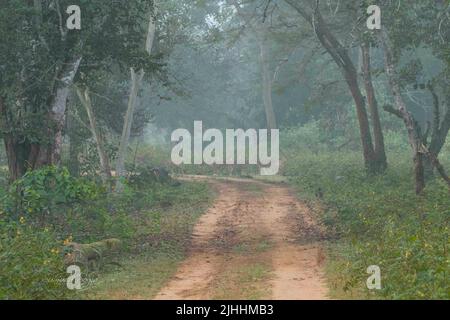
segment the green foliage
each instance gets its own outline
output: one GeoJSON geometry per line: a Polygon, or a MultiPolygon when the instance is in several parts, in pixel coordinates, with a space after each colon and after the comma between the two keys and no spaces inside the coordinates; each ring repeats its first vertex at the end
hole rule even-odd
{"type": "Polygon", "coordinates": [[[64,217],[64,221],[60,221],[56,227],[60,230],[58,232],[63,239],[72,235],[76,242],[87,243],[101,240],[105,238],[119,238],[127,242],[132,236],[134,230],[131,215],[133,208],[129,206],[130,202],[121,203],[124,198],[115,198],[112,196],[105,196],[104,198],[84,204],[75,204],[72,208],[68,208],[64,217]]]}
{"type": "Polygon", "coordinates": [[[67,289],[66,284],[67,275],[63,264],[61,250],[61,244],[56,241],[54,234],[47,230],[37,230],[22,219],[20,223],[7,222],[0,219],[0,299],[60,299],[72,297],[73,293],[67,289]]]}
{"type": "MultiPolygon", "coordinates": [[[[63,261],[68,242],[90,243],[110,238],[118,238],[124,243],[124,251],[149,255],[159,254],[174,255],[180,258],[189,239],[190,231],[198,216],[202,211],[209,195],[206,185],[197,183],[161,183],[154,181],[145,182],[126,181],[125,192],[119,195],[106,193],[101,186],[85,178],[73,178],[65,168],[48,167],[29,172],[10,187],[3,199],[0,211],[0,287],[0,299],[62,299],[83,297],[82,293],[69,291],[66,286],[67,273],[63,261]]],[[[89,273],[89,277],[97,277],[100,281],[106,271],[102,268],[98,273],[89,273]]],[[[104,265],[110,260],[105,259],[104,265]]]]}
{"type": "Polygon", "coordinates": [[[202,183],[184,182],[178,186],[163,184],[149,188],[141,188],[135,191],[134,201],[129,204],[129,211],[133,218],[133,225],[134,229],[129,251],[122,256],[119,261],[122,266],[120,269],[109,266],[102,272],[94,286],[87,291],[87,298],[106,299],[117,298],[134,299],[138,297],[152,298],[170,278],[176,270],[176,266],[183,259],[191,241],[192,229],[198,218],[208,205],[211,194],[207,184],[202,183]]]}
{"type": "Polygon", "coordinates": [[[337,134],[336,130],[329,130],[326,126],[325,121],[318,121],[309,122],[301,127],[295,127],[283,130],[283,134],[281,136],[281,143],[286,150],[300,150],[307,149],[315,153],[328,150],[330,148],[334,148],[344,144],[348,146],[347,140],[353,142],[351,145],[355,145],[353,140],[342,134],[337,134]]]}
{"type": "Polygon", "coordinates": [[[330,285],[348,293],[355,290],[361,294],[371,297],[394,299],[448,299],[450,291],[448,277],[450,256],[448,249],[450,209],[450,199],[446,185],[437,179],[429,183],[424,196],[418,198],[413,191],[413,178],[409,153],[401,153],[396,144],[402,145],[397,138],[391,136],[387,139],[390,161],[390,169],[382,176],[368,177],[364,172],[361,158],[358,152],[346,150],[341,152],[326,151],[316,154],[304,149],[295,154],[291,153],[284,168],[284,174],[291,176],[291,181],[302,193],[311,195],[311,200],[320,189],[323,196],[322,201],[326,205],[323,221],[327,226],[332,236],[339,241],[330,243],[330,262],[333,267],[330,277],[330,285]],[[371,265],[379,265],[382,273],[382,290],[368,291],[364,284],[367,278],[366,268],[371,265]]]}
{"type": "Polygon", "coordinates": [[[53,166],[49,166],[36,170],[27,172],[22,178],[15,181],[11,186],[8,193],[4,199],[4,209],[12,219],[18,220],[20,216],[30,217],[36,222],[43,224],[47,224],[54,218],[56,214],[62,214],[60,211],[62,207],[68,206],[78,201],[86,201],[94,199],[99,196],[98,186],[90,182],[85,179],[72,177],[66,168],[61,168],[53,166]]]}
{"type": "MultiPolygon", "coordinates": [[[[97,185],[83,178],[73,178],[66,169],[49,166],[38,170],[27,172],[24,177],[14,182],[9,188],[3,198],[0,219],[0,267],[2,271],[0,277],[0,298],[9,299],[56,299],[67,298],[76,296],[66,286],[67,275],[63,261],[64,246],[62,240],[68,238],[76,229],[70,231],[70,218],[73,211],[98,197],[100,193],[97,185]]],[[[88,223],[88,219],[80,219],[74,225],[79,226],[88,223]]]]}
{"type": "MultiPolygon", "coordinates": [[[[0,127],[0,136],[9,140],[20,170],[19,175],[23,173],[23,167],[27,166],[35,167],[30,154],[51,144],[55,133],[61,130],[51,110],[55,102],[59,86],[68,88],[73,82],[87,84],[103,82],[99,75],[107,78],[114,74],[120,74],[119,80],[128,89],[129,67],[145,70],[148,77],[156,74],[163,79],[163,66],[161,53],[149,56],[145,49],[145,37],[150,16],[153,12],[153,0],[117,1],[112,2],[79,0],[37,1],[3,0],[0,15],[0,98],[1,116],[0,127]],[[69,5],[79,5],[82,11],[82,26],[80,30],[67,30],[65,21],[69,16],[65,11],[69,5]]],[[[109,114],[124,114],[124,104],[120,103],[121,109],[117,112],[109,112],[109,114]]],[[[122,94],[116,101],[124,99],[122,94]]]]}
{"type": "MultiPolygon", "coordinates": [[[[86,147],[86,151],[81,160],[79,164],[79,170],[82,175],[88,177],[92,179],[96,179],[100,180],[98,173],[101,170],[100,165],[100,161],[97,148],[96,147],[95,142],[89,141],[86,147]]],[[[107,155],[111,164],[113,161],[116,157],[118,147],[110,143],[105,143],[104,148],[107,155]]]]}

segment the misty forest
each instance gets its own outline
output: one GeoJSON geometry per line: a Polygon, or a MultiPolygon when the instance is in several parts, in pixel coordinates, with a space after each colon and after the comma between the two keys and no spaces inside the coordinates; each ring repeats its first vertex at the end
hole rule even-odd
{"type": "Polygon", "coordinates": [[[0,178],[0,299],[125,299],[166,300],[441,299],[450,299],[450,0],[0,0],[0,178]]]}

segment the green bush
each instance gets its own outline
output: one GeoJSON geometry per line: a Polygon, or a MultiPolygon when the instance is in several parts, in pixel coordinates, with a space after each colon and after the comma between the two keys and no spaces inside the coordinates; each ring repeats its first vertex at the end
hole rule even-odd
{"type": "Polygon", "coordinates": [[[10,187],[8,192],[3,200],[3,210],[7,212],[9,217],[17,221],[21,216],[28,217],[34,222],[40,226],[54,222],[53,220],[58,218],[58,214],[63,215],[63,210],[74,203],[82,201],[88,201],[97,198],[99,194],[99,186],[85,179],[72,177],[66,168],[61,168],[53,166],[49,166],[33,171],[29,171],[21,178],[15,181],[10,187]]]}
{"type": "Polygon", "coordinates": [[[102,186],[83,178],[71,177],[66,168],[46,167],[38,170],[27,172],[23,177],[12,184],[3,199],[0,217],[0,271],[0,298],[13,299],[44,299],[67,298],[75,295],[66,288],[65,280],[67,276],[63,262],[65,244],[70,241],[85,243],[111,238],[129,239],[134,231],[132,219],[125,206],[132,202],[122,203],[123,197],[116,197],[107,194],[102,186]]]}
{"type": "MultiPolygon", "coordinates": [[[[152,252],[161,252],[161,247],[168,248],[176,254],[181,254],[196,218],[201,212],[208,194],[208,189],[204,184],[196,183],[163,183],[149,179],[145,172],[141,179],[124,181],[124,192],[120,194],[108,193],[101,185],[84,177],[78,178],[72,177],[65,168],[47,167],[28,173],[9,187],[2,199],[0,213],[0,299],[62,299],[83,297],[79,293],[68,290],[65,282],[67,278],[63,258],[68,242],[89,243],[110,238],[117,238],[123,240],[125,253],[139,253],[144,250],[152,252]]],[[[101,276],[104,270],[100,270],[91,276],[101,276]]],[[[107,265],[109,257],[105,257],[102,267],[107,265]]]]}
{"type": "Polygon", "coordinates": [[[66,281],[68,275],[63,264],[62,253],[62,246],[61,242],[56,241],[54,234],[48,230],[35,230],[35,228],[28,225],[23,218],[19,224],[10,222],[0,221],[0,299],[62,299],[72,297],[74,293],[67,288],[66,281]]]}
{"type": "MultiPolygon", "coordinates": [[[[423,196],[415,196],[412,166],[409,150],[401,147],[403,142],[396,133],[387,136],[389,169],[383,176],[367,176],[363,168],[362,157],[359,151],[344,150],[340,152],[324,150],[317,154],[304,148],[291,152],[283,168],[283,174],[290,176],[291,183],[296,186],[301,194],[314,202],[319,189],[322,196],[320,200],[325,206],[323,220],[335,240],[330,241],[329,262],[331,270],[329,277],[331,287],[338,288],[344,297],[352,292],[374,298],[403,299],[450,299],[450,283],[449,279],[450,265],[449,241],[450,199],[447,186],[438,178],[429,182],[423,196]],[[365,285],[367,277],[366,270],[369,265],[380,265],[382,276],[382,290],[369,291],[365,285]]],[[[440,156],[448,169],[448,146],[440,156]]]]}

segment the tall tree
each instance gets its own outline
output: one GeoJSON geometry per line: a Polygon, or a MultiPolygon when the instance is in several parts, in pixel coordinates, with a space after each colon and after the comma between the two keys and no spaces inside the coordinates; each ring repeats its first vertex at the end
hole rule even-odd
{"type": "Polygon", "coordinates": [[[244,23],[244,27],[250,29],[257,42],[259,50],[259,57],[261,72],[262,94],[262,99],[264,107],[266,122],[267,129],[277,129],[277,122],[272,99],[273,81],[274,77],[270,69],[270,58],[268,52],[269,21],[268,20],[257,15],[247,13],[241,3],[236,0],[232,0],[231,2],[240,18],[244,23]]]}
{"type": "Polygon", "coordinates": [[[99,131],[96,118],[94,113],[91,99],[88,87],[83,92],[80,88],[76,88],[77,94],[82,104],[85,108],[89,119],[90,129],[95,141],[98,154],[100,162],[100,166],[102,179],[105,185],[109,183],[111,179],[111,168],[109,158],[105,150],[104,141],[103,137],[99,131]]]}
{"type": "Polygon", "coordinates": [[[364,41],[361,45],[362,71],[368,107],[372,123],[374,143],[374,160],[377,166],[377,171],[383,172],[387,167],[387,161],[385,149],[384,137],[379,112],[379,108],[373,84],[372,77],[371,55],[370,51],[371,49],[369,41],[364,41]]]}
{"type": "Polygon", "coordinates": [[[101,1],[38,0],[34,1],[4,0],[0,14],[0,69],[1,131],[6,147],[11,180],[22,176],[25,171],[47,164],[58,164],[61,156],[62,135],[65,119],[67,100],[70,87],[77,79],[80,72],[88,73],[92,70],[106,68],[114,62],[120,65],[144,65],[148,63],[143,58],[145,51],[139,41],[144,29],[144,14],[151,6],[151,1],[114,2],[114,4],[101,1]],[[66,24],[67,15],[66,10],[69,5],[79,5],[82,13],[81,30],[68,30],[66,24]]]}
{"type": "MultiPolygon", "coordinates": [[[[364,97],[359,86],[357,69],[354,64],[348,51],[333,33],[322,15],[320,9],[320,1],[315,1],[312,5],[310,1],[290,0],[284,0],[294,9],[308,22],[321,44],[339,68],[343,75],[355,103],[359,127],[365,165],[369,172],[375,173],[382,171],[387,167],[386,158],[384,155],[384,144],[381,138],[382,133],[377,126],[375,131],[378,137],[377,144],[378,148],[375,150],[372,140],[369,121],[364,97]],[[309,9],[306,8],[309,4],[309,9]]],[[[373,111],[372,117],[379,121],[378,113],[373,111]]],[[[372,110],[376,112],[376,106],[372,103],[372,110]]],[[[366,73],[366,79],[369,80],[368,75],[366,73]]],[[[369,89],[368,93],[372,93],[369,89]]]]}
{"type": "MultiPolygon", "coordinates": [[[[426,167],[433,167],[447,183],[450,189],[450,178],[438,158],[440,152],[450,129],[450,109],[447,102],[442,108],[435,86],[440,82],[444,83],[443,100],[448,99],[449,72],[450,68],[448,56],[448,42],[450,35],[449,28],[450,22],[445,17],[450,14],[450,4],[431,5],[433,1],[412,4],[400,11],[386,5],[385,12],[391,9],[394,14],[384,16],[387,22],[378,34],[379,40],[383,48],[385,64],[385,71],[393,98],[395,107],[388,105],[384,109],[402,119],[407,130],[409,142],[412,150],[415,176],[415,188],[417,194],[422,194],[426,184],[426,167]],[[432,96],[433,106],[432,110],[431,141],[428,141],[429,129],[424,131],[416,116],[409,107],[404,96],[407,91],[408,79],[403,79],[400,74],[398,64],[402,57],[402,53],[417,54],[417,50],[425,48],[432,49],[433,54],[446,66],[442,72],[426,83],[419,84],[424,88],[428,88],[432,96]],[[420,11],[421,21],[417,21],[416,17],[420,11]],[[445,113],[441,118],[441,112],[445,113]]],[[[418,87],[417,80],[420,68],[416,67],[412,73],[412,78],[416,88],[418,87]]]]}
{"type": "MultiPolygon", "coordinates": [[[[141,84],[145,73],[142,68],[137,74],[132,66],[131,71],[131,88],[128,102],[128,106],[124,121],[123,130],[120,142],[116,164],[116,173],[118,178],[116,185],[116,192],[120,193],[123,189],[123,185],[121,179],[126,175],[125,166],[125,158],[127,153],[134,113],[136,102],[141,84]]],[[[150,17],[145,44],[145,49],[149,56],[151,54],[154,42],[156,30],[156,9],[154,9],[150,17]]]]}

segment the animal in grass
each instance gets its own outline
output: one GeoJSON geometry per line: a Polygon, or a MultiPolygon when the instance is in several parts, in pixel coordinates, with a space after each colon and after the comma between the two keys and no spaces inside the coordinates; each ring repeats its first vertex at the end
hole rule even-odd
{"type": "Polygon", "coordinates": [[[64,259],[65,265],[77,265],[82,266],[88,269],[94,268],[97,269],[99,268],[102,258],[106,255],[110,253],[116,252],[120,250],[122,246],[122,240],[112,238],[92,243],[87,244],[83,244],[72,242],[67,245],[69,248],[69,252],[65,255],[64,259]]]}

